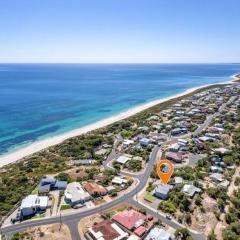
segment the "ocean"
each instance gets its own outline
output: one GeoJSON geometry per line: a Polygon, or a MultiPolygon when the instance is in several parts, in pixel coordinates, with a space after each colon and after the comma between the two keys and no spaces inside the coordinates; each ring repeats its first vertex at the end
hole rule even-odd
{"type": "Polygon", "coordinates": [[[15,151],[36,141],[45,139],[49,137],[59,135],[80,127],[82,127],[108,117],[115,115],[133,107],[155,100],[172,96],[181,93],[190,88],[197,87],[208,84],[219,83],[229,80],[231,76],[240,72],[240,64],[0,64],[0,155],[15,151]]]}

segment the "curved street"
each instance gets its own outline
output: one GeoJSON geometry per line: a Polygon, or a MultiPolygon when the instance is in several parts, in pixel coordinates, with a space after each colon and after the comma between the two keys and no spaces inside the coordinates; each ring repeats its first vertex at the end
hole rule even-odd
{"type": "MultiPolygon", "coordinates": [[[[85,211],[71,213],[58,216],[41,219],[28,221],[13,225],[1,228],[2,234],[7,234],[11,233],[25,230],[26,228],[43,225],[55,223],[62,223],[68,226],[72,236],[74,240],[80,239],[78,232],[78,223],[80,219],[100,212],[104,211],[121,203],[126,202],[141,208],[145,208],[149,214],[151,214],[175,229],[183,227],[180,223],[174,222],[176,221],[166,219],[165,214],[155,213],[152,209],[148,208],[135,200],[134,197],[137,193],[144,189],[145,185],[146,185],[152,169],[156,161],[157,155],[161,147],[155,146],[152,151],[146,168],[144,174],[138,175],[137,177],[139,182],[135,188],[129,192],[118,198],[112,201],[85,211]]],[[[194,239],[200,240],[204,238],[203,234],[197,233],[190,230],[191,233],[194,239]]]]}

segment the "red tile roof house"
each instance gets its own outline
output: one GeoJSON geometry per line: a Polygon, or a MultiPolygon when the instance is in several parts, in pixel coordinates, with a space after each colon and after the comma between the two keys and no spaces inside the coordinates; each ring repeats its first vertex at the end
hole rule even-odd
{"type": "Polygon", "coordinates": [[[117,240],[126,239],[126,238],[128,235],[128,233],[124,231],[115,223],[110,219],[108,219],[97,224],[90,228],[89,229],[86,235],[86,238],[89,239],[95,239],[113,240],[117,240]]]}
{"type": "Polygon", "coordinates": [[[93,196],[103,196],[107,194],[107,190],[102,186],[99,185],[95,183],[86,183],[84,186],[84,187],[89,194],[93,196]]]}
{"type": "Polygon", "coordinates": [[[141,226],[137,228],[134,232],[138,237],[142,237],[147,231],[147,229],[143,226],[141,226]]]}
{"type": "Polygon", "coordinates": [[[132,209],[130,210],[126,210],[113,216],[112,219],[125,228],[130,231],[137,231],[138,234],[141,234],[143,229],[141,228],[138,230],[138,228],[145,224],[145,222],[147,218],[142,214],[132,209]]]}

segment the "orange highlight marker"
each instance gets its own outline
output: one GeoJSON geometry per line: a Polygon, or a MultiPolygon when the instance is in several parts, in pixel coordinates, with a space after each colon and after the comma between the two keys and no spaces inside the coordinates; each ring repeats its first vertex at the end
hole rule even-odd
{"type": "Polygon", "coordinates": [[[169,182],[169,181],[173,173],[174,169],[174,165],[168,160],[160,160],[157,165],[157,170],[156,168],[159,177],[165,185],[166,184],[169,182]],[[166,172],[166,173],[161,170],[161,166],[163,165],[167,165],[169,169],[168,168],[168,172],[166,172]]]}

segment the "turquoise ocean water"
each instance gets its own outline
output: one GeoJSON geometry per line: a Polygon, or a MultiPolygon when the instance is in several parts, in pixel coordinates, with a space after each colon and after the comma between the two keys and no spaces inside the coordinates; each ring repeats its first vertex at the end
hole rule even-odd
{"type": "Polygon", "coordinates": [[[64,133],[71,130],[78,128],[124,111],[128,109],[154,100],[176,95],[190,88],[201,86],[206,84],[219,83],[229,80],[232,75],[240,72],[240,64],[0,64],[0,155],[5,154],[14,150],[30,144],[38,140],[64,133]]]}

